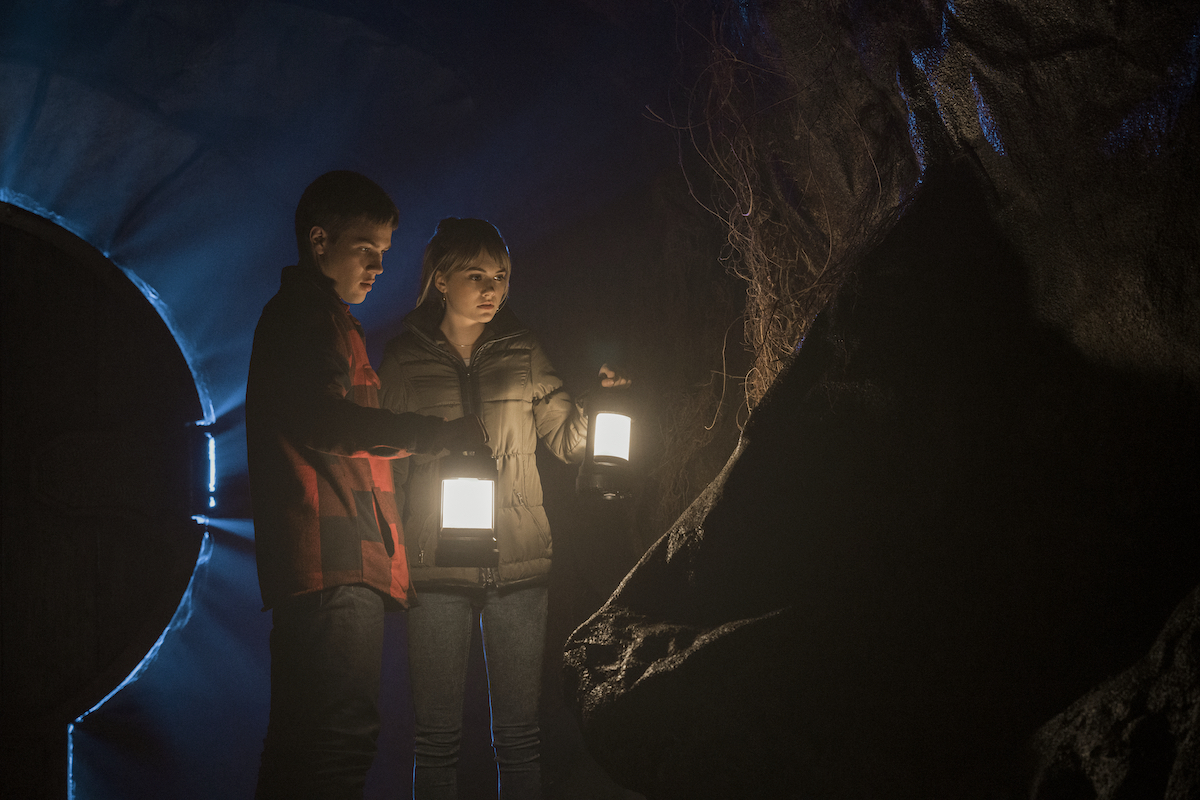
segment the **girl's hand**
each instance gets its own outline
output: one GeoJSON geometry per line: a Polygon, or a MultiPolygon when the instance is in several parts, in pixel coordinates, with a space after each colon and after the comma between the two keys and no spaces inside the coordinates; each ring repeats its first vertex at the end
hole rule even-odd
{"type": "Polygon", "coordinates": [[[606,388],[625,387],[632,385],[632,380],[621,375],[606,363],[602,365],[599,371],[599,375],[601,379],[601,386],[606,388]]]}

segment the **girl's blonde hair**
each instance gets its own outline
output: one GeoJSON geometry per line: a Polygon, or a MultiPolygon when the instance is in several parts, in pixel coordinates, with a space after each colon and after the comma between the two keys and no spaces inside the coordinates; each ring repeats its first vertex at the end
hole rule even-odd
{"type": "Polygon", "coordinates": [[[481,255],[488,255],[506,272],[511,273],[511,264],[508,248],[497,228],[486,220],[454,217],[441,220],[434,235],[427,244],[423,255],[420,291],[416,306],[441,298],[433,283],[437,275],[448,277],[473,265],[481,255]]]}

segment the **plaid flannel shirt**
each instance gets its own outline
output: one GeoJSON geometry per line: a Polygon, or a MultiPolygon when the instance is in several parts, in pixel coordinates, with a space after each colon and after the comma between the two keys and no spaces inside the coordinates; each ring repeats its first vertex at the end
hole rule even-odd
{"type": "Polygon", "coordinates": [[[246,431],[258,574],[265,609],[290,596],[348,584],[368,585],[405,607],[410,595],[409,573],[389,460],[428,450],[442,419],[394,413],[378,408],[379,379],[368,361],[362,327],[335,293],[331,281],[313,269],[291,266],[283,270],[280,291],[265,307],[255,332],[246,397],[246,431]]]}

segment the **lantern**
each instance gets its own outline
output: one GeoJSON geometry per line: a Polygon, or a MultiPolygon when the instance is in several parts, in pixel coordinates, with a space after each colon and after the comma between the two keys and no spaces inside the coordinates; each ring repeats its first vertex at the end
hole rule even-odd
{"type": "Polygon", "coordinates": [[[589,416],[586,454],[575,486],[580,493],[597,492],[607,500],[629,495],[631,491],[630,461],[632,422],[630,391],[625,388],[601,388],[591,393],[585,400],[585,409],[589,416]]]}
{"type": "Polygon", "coordinates": [[[442,461],[441,520],[435,562],[438,567],[499,567],[498,544],[495,535],[495,499],[497,476],[495,460],[489,456],[473,453],[462,453],[445,456],[442,461]]]}

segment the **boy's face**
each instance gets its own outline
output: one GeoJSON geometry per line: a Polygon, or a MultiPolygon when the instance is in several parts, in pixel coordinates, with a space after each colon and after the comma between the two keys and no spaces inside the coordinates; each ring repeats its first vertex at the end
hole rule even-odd
{"type": "Polygon", "coordinates": [[[309,237],[315,260],[322,273],[333,280],[338,296],[347,304],[360,304],[371,289],[375,279],[382,271],[382,255],[390,248],[392,229],[390,225],[375,223],[362,218],[349,224],[335,240],[331,241],[323,228],[315,226],[311,229],[309,237]]]}

